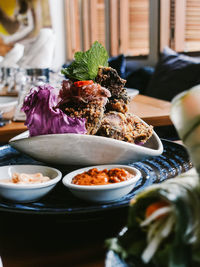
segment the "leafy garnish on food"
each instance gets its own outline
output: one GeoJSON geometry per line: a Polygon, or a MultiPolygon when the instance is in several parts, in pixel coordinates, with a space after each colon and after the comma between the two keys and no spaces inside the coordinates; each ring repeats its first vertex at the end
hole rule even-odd
{"type": "Polygon", "coordinates": [[[66,68],[62,70],[62,74],[66,75],[69,79],[78,80],[95,80],[96,77],[98,72],[98,67],[101,66],[108,66],[108,54],[105,48],[97,41],[95,42],[94,42],[90,49],[85,52],[76,52],[74,56],[75,60],[66,68]]]}

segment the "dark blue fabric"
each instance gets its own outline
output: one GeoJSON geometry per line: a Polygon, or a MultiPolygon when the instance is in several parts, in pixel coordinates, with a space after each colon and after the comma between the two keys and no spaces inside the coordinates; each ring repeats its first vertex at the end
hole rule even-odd
{"type": "Polygon", "coordinates": [[[122,53],[121,55],[114,57],[110,57],[108,61],[110,67],[112,67],[112,68],[117,70],[118,73],[121,78],[126,78],[126,60],[124,55],[122,53]]]}
{"type": "Polygon", "coordinates": [[[144,93],[151,78],[153,74],[154,70],[154,68],[149,66],[142,67],[136,70],[132,70],[127,68],[127,64],[125,56],[123,54],[115,57],[111,57],[109,60],[109,66],[117,70],[118,73],[120,77],[127,80],[125,87],[137,89],[141,92],[139,93],[144,93]]]}
{"type": "Polygon", "coordinates": [[[154,72],[154,68],[149,66],[146,66],[134,71],[127,73],[127,76],[125,77],[127,81],[126,83],[126,87],[130,88],[134,88],[139,90],[140,94],[144,94],[151,78],[154,72]]]}
{"type": "Polygon", "coordinates": [[[180,54],[168,48],[165,48],[162,56],[160,60],[156,66],[155,71],[145,93],[146,95],[154,97],[165,100],[171,101],[173,97],[179,93],[192,87],[200,83],[200,59],[195,58],[180,54]]]}
{"type": "Polygon", "coordinates": [[[62,65],[62,69],[65,68],[67,68],[70,64],[65,63],[65,64],[62,65]]]}

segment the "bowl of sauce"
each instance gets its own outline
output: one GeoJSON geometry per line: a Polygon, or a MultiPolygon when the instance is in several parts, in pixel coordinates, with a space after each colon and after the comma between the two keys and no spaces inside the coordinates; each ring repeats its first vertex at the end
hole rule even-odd
{"type": "Polygon", "coordinates": [[[62,181],[64,185],[70,190],[72,194],[79,198],[84,200],[89,201],[100,203],[112,202],[118,200],[125,195],[132,191],[135,185],[141,176],[140,171],[133,167],[125,165],[101,165],[97,166],[93,166],[76,170],[68,174],[64,177],[62,181]]]}
{"type": "Polygon", "coordinates": [[[26,173],[20,173],[14,172],[11,177],[12,178],[2,179],[1,178],[0,183],[17,184],[23,184],[21,185],[30,184],[35,184],[42,183],[48,181],[50,181],[50,178],[47,176],[45,176],[41,173],[30,173],[32,174],[26,173]]]}
{"type": "Polygon", "coordinates": [[[0,197],[4,198],[17,203],[26,203],[33,202],[41,198],[51,191],[55,186],[62,178],[62,174],[59,170],[47,166],[35,165],[10,165],[6,166],[0,167],[0,197]]]}
{"type": "Polygon", "coordinates": [[[84,172],[76,175],[72,180],[72,184],[81,185],[101,185],[112,184],[125,181],[132,178],[133,176],[133,174],[132,174],[123,168],[117,168],[98,170],[97,168],[93,168],[86,171],[84,172]]]}

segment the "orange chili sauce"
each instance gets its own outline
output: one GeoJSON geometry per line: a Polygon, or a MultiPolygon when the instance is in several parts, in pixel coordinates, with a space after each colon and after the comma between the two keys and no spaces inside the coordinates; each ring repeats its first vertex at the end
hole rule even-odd
{"type": "Polygon", "coordinates": [[[92,168],[92,169],[77,175],[72,179],[72,183],[78,185],[103,185],[117,183],[122,182],[128,180],[133,177],[133,174],[130,173],[124,169],[120,168],[114,168],[109,170],[105,169],[104,169],[100,171],[96,168],[92,168]]]}

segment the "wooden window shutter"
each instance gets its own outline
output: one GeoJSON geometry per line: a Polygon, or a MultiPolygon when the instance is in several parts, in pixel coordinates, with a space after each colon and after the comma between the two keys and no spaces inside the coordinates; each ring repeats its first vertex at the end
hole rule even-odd
{"type": "Polygon", "coordinates": [[[67,28],[66,26],[67,50],[68,60],[73,59],[74,53],[79,50],[85,51],[89,49],[94,41],[98,40],[104,46],[109,43],[109,52],[110,56],[115,56],[122,53],[126,55],[147,55],[149,52],[149,0],[65,0],[66,6],[66,20],[67,28]],[[106,13],[109,17],[109,20],[106,16],[106,13]]]}
{"type": "Polygon", "coordinates": [[[105,46],[105,5],[104,0],[65,0],[66,12],[66,26],[67,50],[67,54],[68,60],[73,59],[75,52],[81,50],[85,51],[89,49],[93,42],[97,40],[105,46]]]}
{"type": "Polygon", "coordinates": [[[185,45],[185,23],[186,5],[186,0],[175,0],[175,17],[174,34],[174,49],[179,52],[180,51],[184,51],[185,45]]]}
{"type": "Polygon", "coordinates": [[[119,3],[119,14],[118,12],[119,18],[119,52],[120,54],[124,53],[126,54],[128,53],[129,45],[129,32],[130,28],[129,21],[129,7],[130,1],[128,0],[120,0],[119,3]]]}
{"type": "Polygon", "coordinates": [[[105,46],[105,5],[104,0],[83,0],[81,1],[82,7],[82,21],[83,29],[82,33],[83,37],[83,49],[84,51],[88,50],[91,46],[93,42],[98,41],[103,45],[105,46]]]}
{"type": "Polygon", "coordinates": [[[110,55],[113,56],[117,56],[119,53],[119,35],[120,31],[119,28],[119,0],[111,0],[109,1],[110,7],[109,6],[110,12],[109,11],[110,16],[110,20],[109,22],[110,28],[110,55]]]}
{"type": "Polygon", "coordinates": [[[135,56],[142,55],[147,55],[149,52],[149,0],[129,0],[129,49],[128,53],[135,56]]]}
{"type": "Polygon", "coordinates": [[[111,40],[110,49],[110,55],[114,56],[122,53],[126,55],[135,55],[133,56],[142,55],[147,55],[149,52],[149,0],[110,0],[110,42],[111,40]]]}
{"type": "Polygon", "coordinates": [[[105,21],[105,5],[104,0],[83,0],[81,1],[82,7],[82,21],[83,29],[82,33],[83,39],[83,49],[84,51],[88,50],[91,46],[96,40],[100,42],[101,44],[105,46],[105,33],[106,31],[105,26],[106,28],[105,21]]]}
{"type": "Polygon", "coordinates": [[[200,1],[198,0],[186,0],[186,13],[185,32],[185,51],[200,51],[200,1]]]}
{"type": "Polygon", "coordinates": [[[160,50],[162,51],[165,46],[168,46],[177,51],[183,51],[184,47],[185,25],[185,1],[187,0],[161,0],[160,3],[160,50]]]}
{"type": "Polygon", "coordinates": [[[79,1],[77,0],[72,0],[74,1],[69,0],[65,0],[66,28],[67,48],[67,52],[68,60],[69,60],[73,59],[74,53],[81,50],[80,37],[81,32],[80,31],[80,20],[79,1]]]}
{"type": "MultiPolygon", "coordinates": [[[[163,50],[165,46],[170,46],[170,34],[171,26],[170,19],[171,19],[170,15],[171,1],[169,0],[160,0],[160,51],[164,51],[163,50]]],[[[175,20],[172,20],[172,24],[173,22],[175,20]]]]}
{"type": "Polygon", "coordinates": [[[161,0],[160,11],[160,26],[161,24],[160,33],[160,44],[161,52],[164,46],[169,46],[173,49],[178,52],[200,51],[200,0],[161,0]]]}
{"type": "Polygon", "coordinates": [[[97,39],[105,48],[106,44],[106,27],[105,10],[105,1],[103,0],[98,0],[97,3],[97,15],[96,19],[97,31],[96,41],[97,39]]]}
{"type": "Polygon", "coordinates": [[[83,32],[83,36],[82,34],[83,40],[83,44],[84,50],[88,50],[90,47],[91,42],[90,41],[90,18],[88,12],[90,8],[90,4],[89,0],[86,0],[82,1],[82,21],[83,29],[82,27],[83,32]]]}

